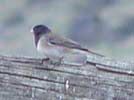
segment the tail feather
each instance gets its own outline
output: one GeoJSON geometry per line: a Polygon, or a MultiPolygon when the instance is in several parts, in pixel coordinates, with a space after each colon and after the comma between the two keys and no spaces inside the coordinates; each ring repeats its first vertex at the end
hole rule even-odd
{"type": "Polygon", "coordinates": [[[105,56],[97,53],[96,53],[84,48],[81,48],[81,50],[82,50],[89,53],[102,57],[103,57],[105,56]]]}

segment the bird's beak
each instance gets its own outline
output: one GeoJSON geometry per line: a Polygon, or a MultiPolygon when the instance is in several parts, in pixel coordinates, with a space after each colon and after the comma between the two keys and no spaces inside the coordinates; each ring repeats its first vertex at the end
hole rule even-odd
{"type": "Polygon", "coordinates": [[[32,33],[33,33],[33,28],[29,31],[32,33]]]}

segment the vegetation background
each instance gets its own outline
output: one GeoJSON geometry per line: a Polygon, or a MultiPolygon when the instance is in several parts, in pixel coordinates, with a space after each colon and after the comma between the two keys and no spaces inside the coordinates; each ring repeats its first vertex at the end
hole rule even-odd
{"type": "Polygon", "coordinates": [[[91,50],[110,57],[120,59],[127,59],[134,60],[134,0],[0,0],[0,55],[21,56],[40,57],[35,48],[33,40],[33,35],[30,31],[31,27],[37,24],[42,24],[46,25],[50,28],[55,32],[59,34],[63,34],[69,37],[87,47],[91,50]]]}

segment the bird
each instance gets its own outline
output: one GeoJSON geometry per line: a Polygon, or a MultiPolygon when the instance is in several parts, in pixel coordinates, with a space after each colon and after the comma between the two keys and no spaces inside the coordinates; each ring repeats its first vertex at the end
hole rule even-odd
{"type": "MultiPolygon", "coordinates": [[[[91,54],[103,57],[104,56],[97,53],[93,52],[86,48],[85,48],[78,43],[69,38],[66,37],[60,34],[57,34],[53,32],[46,26],[42,24],[38,25],[37,25],[33,27],[32,27],[31,31],[34,35],[34,38],[35,46],[38,52],[39,52],[45,55],[47,59],[54,61],[61,62],[65,57],[65,55],[75,55],[70,58],[80,58],[76,60],[79,62],[81,57],[83,57],[85,57],[87,53],[91,54]],[[81,54],[84,54],[84,56],[83,55],[81,56],[81,54]]],[[[84,58],[84,62],[86,62],[86,58],[84,58]]]]}

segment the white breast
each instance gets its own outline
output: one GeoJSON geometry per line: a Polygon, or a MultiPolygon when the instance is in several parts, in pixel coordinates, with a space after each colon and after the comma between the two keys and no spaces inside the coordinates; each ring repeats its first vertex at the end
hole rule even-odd
{"type": "Polygon", "coordinates": [[[64,55],[62,47],[55,46],[51,44],[50,45],[44,37],[43,37],[39,39],[37,46],[37,51],[41,53],[50,58],[59,58],[63,56],[64,55]]]}

